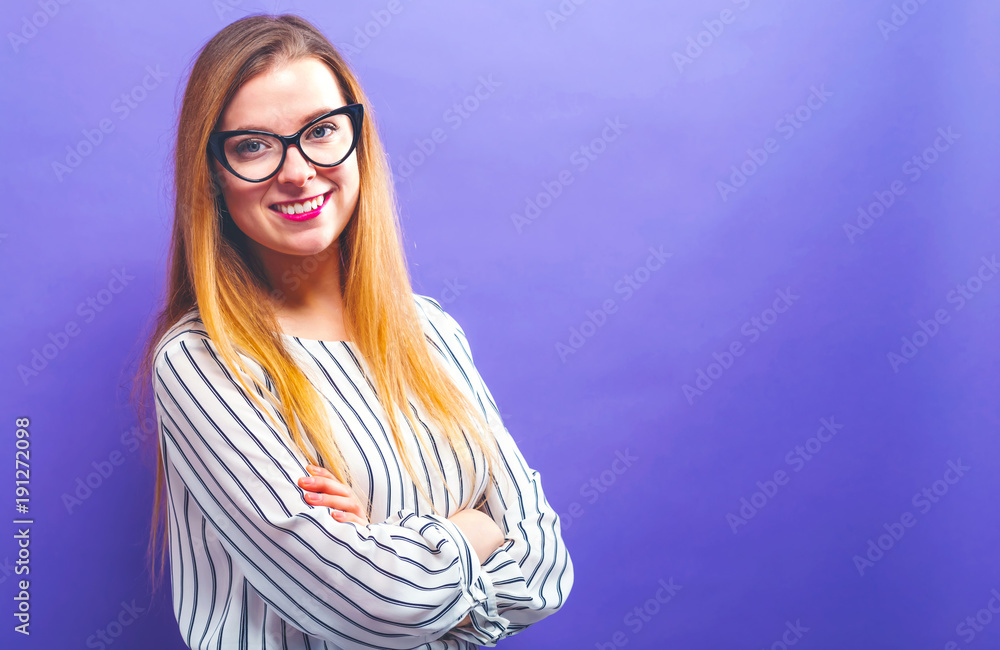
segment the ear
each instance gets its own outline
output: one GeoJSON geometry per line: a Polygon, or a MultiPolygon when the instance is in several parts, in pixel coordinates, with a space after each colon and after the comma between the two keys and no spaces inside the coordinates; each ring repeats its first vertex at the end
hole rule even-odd
{"type": "Polygon", "coordinates": [[[210,158],[208,162],[210,177],[210,189],[212,196],[218,200],[224,196],[223,191],[225,181],[224,174],[224,170],[220,175],[220,171],[217,169],[218,163],[210,158]]]}
{"type": "Polygon", "coordinates": [[[216,167],[217,163],[211,159],[209,162],[209,171],[210,175],[209,184],[209,189],[210,195],[214,204],[220,227],[225,230],[231,220],[231,216],[228,209],[223,191],[225,173],[220,174],[216,167]]]}

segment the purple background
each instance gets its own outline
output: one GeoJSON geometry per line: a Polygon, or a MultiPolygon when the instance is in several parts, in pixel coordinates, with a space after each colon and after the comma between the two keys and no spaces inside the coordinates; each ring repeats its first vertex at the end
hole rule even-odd
{"type": "MultiPolygon", "coordinates": [[[[210,1],[137,4],[13,0],[1,7],[5,205],[0,241],[4,304],[1,449],[13,458],[15,417],[31,417],[31,638],[13,633],[15,525],[1,525],[3,647],[82,647],[130,602],[146,609],[110,648],[182,648],[166,586],[152,604],[144,564],[154,467],[127,432],[136,424],[125,400],[142,330],[161,299],[171,218],[169,158],[185,75],[198,48],[224,25],[251,12],[299,13],[342,46],[371,98],[396,173],[414,290],[437,298],[462,325],[508,426],[560,514],[577,576],[564,610],[501,644],[506,648],[780,648],[786,626],[808,628],[795,644],[803,648],[942,648],[1000,644],[1000,624],[986,607],[1000,580],[997,315],[1000,281],[980,260],[1000,254],[997,219],[1000,100],[1000,5],[994,2],[719,0],[561,3],[548,2],[412,2],[383,26],[387,3],[210,1]],[[72,513],[62,497],[117,451],[124,460],[72,513]],[[20,369],[72,320],[80,330],[36,375],[22,379],[20,369]],[[913,525],[862,573],[854,560],[909,511],[913,525]],[[859,233],[844,229],[896,182],[903,192],[859,233]],[[843,427],[806,460],[785,459],[817,432],[824,417],[843,427]],[[762,503],[758,482],[774,493],[743,526],[730,523],[745,499],[762,503]],[[892,366],[922,322],[934,336],[916,335],[916,355],[892,366]],[[114,128],[89,150],[79,143],[104,120],[114,128]],[[733,192],[718,189],[743,165],[752,174],[733,192]],[[121,270],[133,277],[119,294],[100,293],[121,270]],[[681,587],[666,604],[655,602],[660,579],[681,587]],[[715,377],[700,395],[685,396],[701,370],[715,377]],[[970,468],[953,484],[942,483],[950,460],[970,468]],[[784,313],[768,312],[781,290],[796,296],[784,313]],[[77,308],[96,295],[113,298],[99,313],[77,308]],[[916,180],[905,164],[915,156],[933,160],[916,180]],[[446,136],[428,156],[419,151],[437,128],[446,136]],[[936,486],[940,495],[928,510],[918,493],[936,486]],[[464,101],[475,108],[459,120],[449,108],[464,101]],[[518,226],[530,199],[545,206],[518,226]],[[68,166],[67,146],[88,153],[68,166]],[[662,264],[650,258],[650,247],[671,254],[662,264]],[[122,93],[142,98],[125,113],[122,93]],[[959,307],[957,285],[974,296],[959,307]],[[756,336],[752,317],[771,323],[756,336]],[[962,623],[979,613],[979,631],[962,623]],[[768,486],[778,469],[788,482],[768,486]],[[580,147],[593,151],[584,170],[580,147]]],[[[13,461],[4,480],[13,518],[13,461]]]]}

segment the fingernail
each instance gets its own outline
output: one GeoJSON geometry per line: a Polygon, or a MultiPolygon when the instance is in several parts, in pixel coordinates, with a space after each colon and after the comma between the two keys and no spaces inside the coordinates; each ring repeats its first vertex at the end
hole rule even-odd
{"type": "Polygon", "coordinates": [[[308,493],[305,495],[307,499],[312,500],[317,500],[319,499],[319,495],[314,493],[308,493]]]}
{"type": "Polygon", "coordinates": [[[302,484],[309,485],[313,483],[314,481],[315,480],[310,477],[304,477],[300,479],[300,480],[302,484]]]}

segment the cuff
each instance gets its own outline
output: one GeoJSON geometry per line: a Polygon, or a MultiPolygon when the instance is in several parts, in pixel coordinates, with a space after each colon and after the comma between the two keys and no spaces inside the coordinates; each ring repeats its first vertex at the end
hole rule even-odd
{"type": "MultiPolygon", "coordinates": [[[[456,545],[462,548],[460,562],[469,561],[466,585],[473,606],[468,611],[470,621],[461,627],[454,627],[448,634],[453,637],[491,648],[501,639],[508,635],[509,620],[499,613],[504,597],[498,590],[493,580],[525,582],[518,564],[506,551],[514,543],[509,538],[489,556],[481,566],[471,543],[454,523],[438,515],[428,513],[427,518],[439,523],[454,538],[456,545]]],[[[456,622],[464,617],[464,613],[456,622]]]]}
{"type": "MultiPolygon", "coordinates": [[[[509,538],[481,565],[486,581],[490,586],[495,598],[498,612],[505,612],[511,608],[522,607],[533,599],[528,592],[525,578],[519,564],[508,552],[515,542],[509,538]]],[[[508,619],[501,617],[506,628],[511,624],[508,619]]],[[[515,630],[511,630],[508,634],[513,634],[515,630]]]]}
{"type": "Polygon", "coordinates": [[[455,637],[490,647],[495,646],[498,641],[512,634],[517,630],[510,630],[510,621],[502,614],[508,607],[520,603],[523,599],[516,595],[525,593],[525,581],[519,565],[507,551],[513,544],[513,540],[507,539],[504,544],[497,548],[481,565],[482,584],[487,598],[470,611],[470,622],[464,626],[454,628],[451,633],[455,637]]]}
{"type": "MultiPolygon", "coordinates": [[[[487,581],[483,576],[482,568],[469,541],[455,524],[443,517],[435,514],[417,515],[411,510],[401,510],[382,523],[404,527],[418,533],[430,546],[435,554],[444,552],[446,556],[453,552],[446,550],[449,542],[454,545],[454,553],[461,571],[460,592],[450,608],[450,620],[442,620],[441,630],[449,631],[455,628],[470,610],[486,606],[488,600],[496,601],[487,592],[487,581]]],[[[441,635],[440,631],[435,637],[428,639],[429,642],[441,635]]]]}

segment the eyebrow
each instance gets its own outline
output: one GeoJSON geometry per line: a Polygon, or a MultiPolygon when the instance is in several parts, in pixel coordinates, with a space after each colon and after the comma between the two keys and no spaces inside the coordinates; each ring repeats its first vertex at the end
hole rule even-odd
{"type": "MultiPolygon", "coordinates": [[[[320,116],[337,109],[328,107],[319,109],[308,115],[302,120],[302,127],[320,116]]],[[[250,125],[242,125],[228,130],[254,130],[271,132],[271,129],[262,126],[250,125]]]]}

